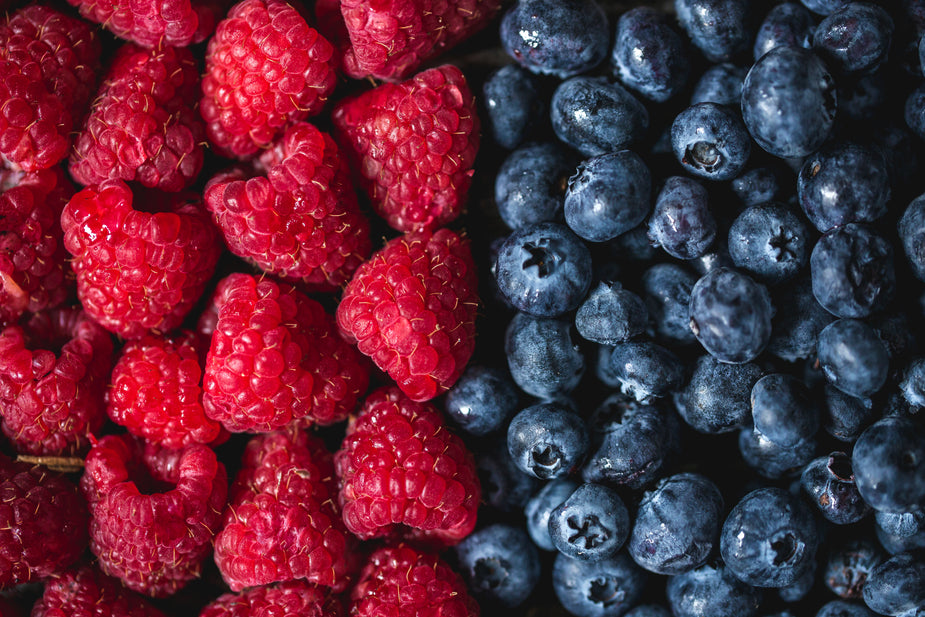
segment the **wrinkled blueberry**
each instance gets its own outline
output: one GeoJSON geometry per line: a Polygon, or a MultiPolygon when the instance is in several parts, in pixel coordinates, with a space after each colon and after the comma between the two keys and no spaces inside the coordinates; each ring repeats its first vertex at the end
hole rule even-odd
{"type": "Polygon", "coordinates": [[[651,341],[619,343],[613,346],[610,361],[614,376],[617,380],[623,393],[632,397],[641,402],[647,402],[653,399],[666,396],[671,392],[680,388],[684,382],[685,372],[684,365],[676,355],[665,347],[651,341]]]}
{"type": "Polygon", "coordinates": [[[579,334],[585,339],[605,345],[615,345],[629,340],[643,333],[648,325],[648,313],[644,301],[637,295],[624,289],[617,283],[600,282],[588,295],[577,311],[575,317],[575,324],[579,334]]]}
{"type": "Polygon", "coordinates": [[[920,195],[911,202],[904,212],[898,227],[899,235],[905,255],[914,273],[920,280],[925,281],[925,195],[920,195]]]}
{"type": "Polygon", "coordinates": [[[729,568],[719,563],[714,564],[708,563],[686,573],[670,577],[666,586],[666,597],[675,617],[755,617],[762,601],[762,594],[761,590],[747,584],[735,576],[729,568]]]}
{"type": "Polygon", "coordinates": [[[863,590],[864,601],[871,610],[883,615],[917,617],[925,605],[925,563],[919,554],[907,553],[894,556],[875,567],[868,578],[863,590]]]}
{"type": "Polygon", "coordinates": [[[790,448],[776,444],[751,428],[743,428],[739,434],[738,445],[741,456],[747,465],[763,478],[774,479],[799,475],[803,468],[816,454],[817,443],[815,437],[810,437],[799,442],[790,448]]]}
{"type": "Polygon", "coordinates": [[[826,587],[841,598],[846,599],[861,599],[863,588],[872,570],[884,560],[883,551],[873,543],[865,540],[858,540],[845,543],[830,550],[823,577],[826,587]]]}
{"type": "Polygon", "coordinates": [[[697,359],[691,378],[685,388],[675,399],[678,412],[691,428],[703,433],[714,434],[730,432],[748,425],[751,414],[750,394],[754,385],[762,375],[761,367],[751,363],[737,364],[728,364],[720,362],[708,354],[697,359]]]}
{"type": "Polygon", "coordinates": [[[809,390],[802,381],[784,373],[773,373],[763,377],[756,382],[751,392],[751,410],[755,431],[776,444],[785,447],[794,447],[800,442],[814,435],[819,425],[819,417],[814,403],[811,399],[809,390]]]}
{"type": "Polygon", "coordinates": [[[674,7],[679,22],[694,44],[710,62],[721,62],[729,60],[736,54],[747,46],[752,34],[749,22],[749,0],[675,0],[674,7]]]}
{"type": "Polygon", "coordinates": [[[538,319],[519,312],[510,322],[506,331],[505,348],[510,373],[516,384],[527,393],[540,398],[551,398],[571,392],[578,384],[585,370],[584,357],[572,338],[572,324],[567,321],[551,319],[538,319]]]}

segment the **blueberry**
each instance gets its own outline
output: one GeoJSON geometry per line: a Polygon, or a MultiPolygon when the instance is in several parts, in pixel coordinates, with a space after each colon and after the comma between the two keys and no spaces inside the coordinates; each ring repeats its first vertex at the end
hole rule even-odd
{"type": "Polygon", "coordinates": [[[689,107],[676,116],[671,129],[672,147],[676,158],[688,173],[698,177],[714,180],[729,180],[737,176],[747,162],[751,149],[751,139],[737,112],[727,106],[706,102],[689,107]]]}
{"type": "Polygon", "coordinates": [[[569,179],[564,201],[564,212],[566,223],[578,236],[593,242],[602,242],[617,237],[642,223],[651,210],[651,180],[648,168],[639,156],[627,149],[598,156],[582,162],[573,176],[569,179]]]}
{"type": "Polygon", "coordinates": [[[648,225],[644,223],[611,240],[606,246],[613,257],[623,263],[632,262],[645,262],[650,261],[658,255],[658,250],[650,244],[648,237],[648,225]]]}
{"type": "Polygon", "coordinates": [[[558,554],[554,562],[552,573],[553,588],[558,599],[567,612],[576,617],[620,617],[641,598],[646,581],[646,574],[624,553],[619,553],[613,557],[598,561],[586,561],[573,559],[563,554],[558,554]]]}
{"type": "Polygon", "coordinates": [[[578,384],[585,370],[584,356],[572,340],[572,324],[567,321],[551,319],[538,319],[519,312],[510,322],[506,331],[505,346],[509,370],[515,383],[528,394],[542,398],[551,398],[571,392],[578,384]]]}
{"type": "Polygon", "coordinates": [[[500,38],[505,51],[521,65],[535,73],[551,74],[560,78],[566,78],[590,70],[602,62],[607,56],[610,38],[606,15],[598,3],[593,0],[519,0],[503,16],[500,27],[500,38]]]}
{"type": "Polygon", "coordinates": [[[789,585],[777,589],[778,596],[785,602],[791,603],[800,601],[806,597],[815,585],[816,579],[816,563],[814,559],[812,567],[807,570],[805,574],[789,585]]]}
{"type": "Polygon", "coordinates": [[[563,554],[574,559],[589,561],[599,561],[613,557],[626,541],[630,531],[630,520],[628,510],[615,490],[600,484],[586,483],[581,485],[550,513],[548,524],[549,535],[556,549],[563,554]]]}
{"type": "Polygon", "coordinates": [[[810,276],[804,274],[774,290],[773,301],[775,306],[787,307],[787,309],[776,313],[772,321],[772,335],[767,348],[768,352],[788,362],[793,362],[811,357],[815,352],[819,332],[836,318],[819,305],[813,294],[810,276]]]}
{"type": "Polygon", "coordinates": [[[823,233],[847,223],[872,222],[886,214],[891,192],[890,180],[885,158],[878,148],[848,141],[833,141],[805,160],[798,176],[798,192],[800,204],[808,219],[823,233]]]}
{"type": "Polygon", "coordinates": [[[624,149],[642,137],[648,128],[649,118],[645,106],[619,84],[610,84],[603,78],[580,76],[566,80],[557,87],[552,98],[550,116],[554,132],[561,140],[587,157],[596,156],[624,149]]]}
{"type": "Polygon", "coordinates": [[[863,588],[872,570],[884,560],[882,551],[872,542],[862,540],[849,542],[830,550],[823,578],[828,589],[843,599],[861,599],[863,588]]]}
{"type": "Polygon", "coordinates": [[[526,528],[529,535],[538,548],[549,551],[556,550],[549,533],[549,519],[552,511],[565,501],[580,485],[576,482],[567,478],[560,478],[546,483],[537,493],[530,498],[525,507],[526,528]]]}
{"type": "Polygon", "coordinates": [[[847,394],[830,384],[825,385],[825,405],[823,409],[823,428],[831,435],[842,442],[853,443],[866,427],[875,420],[875,412],[872,401],[866,398],[859,398],[847,394]]]}
{"type": "Polygon", "coordinates": [[[842,452],[833,452],[826,456],[816,458],[805,467],[801,476],[802,489],[827,520],[838,525],[848,525],[859,521],[871,512],[871,508],[861,497],[856,485],[850,457],[842,452]]]}
{"type": "Polygon", "coordinates": [[[816,28],[813,37],[813,45],[816,51],[828,64],[840,73],[867,73],[875,71],[886,61],[890,46],[895,25],[889,15],[882,7],[866,2],[851,2],[828,15],[816,28]]]}
{"type": "Polygon", "coordinates": [[[754,385],[762,375],[762,369],[754,364],[728,364],[720,362],[710,355],[704,355],[697,359],[690,381],[676,399],[679,413],[689,426],[702,433],[715,434],[730,432],[748,425],[751,414],[750,394],[754,385]]]}
{"type": "Polygon", "coordinates": [[[925,510],[921,510],[916,512],[905,512],[901,513],[885,512],[879,511],[875,512],[875,519],[877,526],[888,534],[903,537],[912,537],[925,531],[925,510]]]}
{"type": "Polygon", "coordinates": [[[534,76],[517,64],[508,64],[491,73],[486,79],[483,86],[483,100],[486,111],[486,123],[495,142],[504,148],[513,149],[522,143],[527,135],[539,124],[540,120],[546,112],[543,99],[539,94],[539,84],[534,76]]]}
{"type": "Polygon", "coordinates": [[[689,311],[690,293],[698,278],[678,264],[666,263],[653,265],[644,272],[642,281],[645,294],[646,305],[653,320],[656,335],[667,342],[675,344],[688,344],[696,340],[690,328],[690,315],[689,311]]]}
{"type": "Polygon", "coordinates": [[[722,362],[735,363],[749,362],[757,357],[767,344],[771,333],[771,321],[773,310],[767,290],[746,275],[727,268],[718,268],[701,277],[692,289],[690,305],[691,328],[698,340],[708,352],[722,362]]]}
{"type": "Polygon", "coordinates": [[[632,609],[627,614],[626,612],[625,617],[672,617],[671,612],[667,609],[658,605],[648,604],[644,605],[640,605],[632,609]]]}
{"type": "Polygon", "coordinates": [[[628,545],[629,555],[642,567],[657,574],[675,575],[690,571],[706,562],[717,542],[723,510],[723,500],[719,488],[707,477],[692,473],[681,473],[661,480],[653,490],[645,494],[639,506],[628,545]]]}
{"type": "Polygon", "coordinates": [[[786,2],[772,7],[766,15],[755,37],[753,48],[753,59],[757,60],[766,53],[776,47],[785,45],[799,47],[808,49],[812,47],[812,37],[816,26],[811,14],[804,6],[791,2],[786,2]]]}
{"type": "Polygon", "coordinates": [[[726,566],[741,580],[752,585],[762,587],[781,587],[791,584],[800,577],[813,561],[818,542],[818,534],[812,512],[801,500],[780,488],[761,488],[753,491],[744,496],[732,510],[723,525],[720,540],[720,550],[726,566]]]}
{"type": "Polygon", "coordinates": [[[847,394],[858,397],[868,397],[879,390],[885,384],[888,374],[890,357],[887,347],[872,328],[862,321],[849,319],[840,319],[826,326],[819,335],[817,352],[819,365],[830,383],[847,394]]]}
{"type": "Polygon", "coordinates": [[[801,0],[802,4],[815,13],[821,15],[828,15],[848,4],[851,0],[801,0]]]}
{"type": "Polygon", "coordinates": [[[777,479],[785,477],[797,476],[808,462],[812,460],[816,453],[817,442],[814,436],[803,440],[791,447],[787,447],[776,444],[751,428],[744,428],[739,432],[738,445],[741,456],[746,464],[760,476],[769,479],[777,479]]]}
{"type": "Polygon", "coordinates": [[[704,254],[713,242],[716,234],[716,222],[709,208],[707,190],[698,182],[682,176],[672,176],[667,179],[657,197],[654,210],[649,221],[649,238],[654,245],[660,246],[671,256],[685,260],[693,259],[704,254]]]}
{"type": "Polygon", "coordinates": [[[591,256],[587,247],[571,230],[559,223],[547,222],[534,225],[512,232],[499,249],[495,264],[495,277],[499,289],[516,309],[537,317],[555,317],[576,308],[584,298],[590,286],[592,274],[591,256]]]}
{"type": "Polygon", "coordinates": [[[779,196],[781,190],[780,181],[777,173],[773,169],[766,167],[759,167],[743,173],[731,182],[731,188],[745,207],[752,206],[772,201],[779,196]]]}
{"type": "Polygon", "coordinates": [[[819,304],[836,316],[846,318],[864,318],[885,307],[891,300],[895,290],[895,276],[892,246],[889,241],[870,228],[860,224],[850,223],[827,232],[817,243],[810,256],[813,292],[819,304]]]}
{"type": "Polygon", "coordinates": [[[499,369],[480,365],[470,364],[445,396],[444,409],[449,417],[456,425],[469,434],[481,436],[499,430],[518,408],[518,395],[516,387],[507,372],[499,369]]]}
{"type": "Polygon", "coordinates": [[[822,61],[810,51],[797,47],[781,46],[773,49],[760,58],[750,69],[743,85],[741,104],[744,124],[759,146],[771,154],[783,158],[794,158],[806,156],[818,149],[827,138],[833,126],[836,112],[836,97],[835,82],[822,61]]]}
{"type": "Polygon", "coordinates": [[[866,606],[842,600],[833,600],[822,606],[814,617],[877,617],[866,606]]]}
{"type": "Polygon", "coordinates": [[[693,43],[710,62],[727,62],[741,50],[746,47],[752,36],[749,25],[749,0],[675,0],[674,7],[679,23],[687,33],[693,43]]]}
{"type": "Polygon", "coordinates": [[[540,579],[541,571],[538,551],[532,543],[523,528],[506,524],[495,524],[473,532],[454,548],[458,564],[458,571],[463,577],[474,596],[482,603],[492,603],[510,608],[519,606],[527,600],[540,579]]]}
{"type": "Polygon", "coordinates": [[[765,284],[772,285],[780,283],[795,276],[809,260],[809,241],[807,227],[797,215],[784,205],[772,202],[751,206],[742,211],[730,227],[728,237],[729,252],[735,266],[744,270],[765,284]]]}
{"type": "Polygon", "coordinates": [[[907,125],[912,132],[921,139],[925,139],[925,84],[922,84],[910,93],[906,100],[904,110],[904,117],[907,125]]]}
{"type": "Polygon", "coordinates": [[[919,358],[909,363],[906,369],[902,381],[899,386],[907,402],[916,407],[925,407],[925,358],[919,358]]]}
{"type": "Polygon", "coordinates": [[[507,438],[507,447],[512,459],[523,472],[544,480],[552,479],[569,475],[581,465],[589,449],[589,438],[588,431],[581,417],[559,403],[550,402],[533,405],[524,409],[514,416],[508,427],[507,438]]]}
{"type": "Polygon", "coordinates": [[[905,255],[916,277],[921,281],[925,281],[925,193],[912,200],[905,210],[898,226],[899,235],[905,255]]]}
{"type": "Polygon", "coordinates": [[[707,252],[689,262],[694,270],[700,277],[711,271],[720,268],[733,268],[735,267],[729,254],[727,242],[727,238],[720,234],[707,252]]]}
{"type": "Polygon", "coordinates": [[[614,46],[610,57],[617,75],[623,84],[650,100],[664,103],[684,87],[690,72],[690,62],[682,39],[676,31],[668,25],[667,20],[663,14],[651,7],[637,7],[623,13],[618,21],[614,46]]]}
{"type": "Polygon", "coordinates": [[[876,510],[896,513],[913,512],[925,509],[925,431],[914,421],[904,417],[885,417],[867,428],[856,441],[852,456],[852,463],[858,488],[863,498],[876,510]]]}
{"type": "Polygon", "coordinates": [[[738,107],[740,104],[743,84],[747,73],[747,69],[728,63],[722,63],[710,67],[704,71],[695,85],[691,97],[690,105],[707,102],[738,107]]]}
{"type": "Polygon", "coordinates": [[[673,352],[655,342],[645,342],[628,342],[615,344],[611,353],[611,364],[614,368],[614,373],[624,394],[632,396],[642,403],[665,396],[683,386],[685,375],[684,365],[673,352]]]}
{"type": "Polygon", "coordinates": [[[761,590],[742,582],[723,563],[708,563],[686,573],[670,577],[666,586],[666,597],[675,617],[755,617],[762,601],[762,594],[761,590]]]}
{"type": "Polygon", "coordinates": [[[809,391],[802,381],[784,373],[773,373],[763,377],[756,382],[751,392],[751,405],[754,430],[779,446],[794,447],[801,441],[814,435],[819,426],[819,417],[814,403],[811,399],[809,391]]]}
{"type": "Polygon", "coordinates": [[[619,283],[600,282],[589,294],[576,313],[575,324],[580,335],[587,340],[607,345],[615,345],[638,336],[644,332],[648,323],[648,314],[645,303],[639,296],[622,288],[619,283]]]}
{"type": "Polygon", "coordinates": [[[879,614],[900,617],[918,617],[925,606],[925,563],[920,556],[913,553],[908,553],[893,556],[873,569],[863,589],[863,598],[868,607],[879,614]]]}
{"type": "Polygon", "coordinates": [[[475,451],[475,459],[484,501],[489,505],[502,512],[513,512],[523,508],[532,494],[536,491],[539,483],[537,479],[522,472],[510,455],[506,446],[506,440],[502,438],[488,440],[483,449],[475,451]]]}
{"type": "Polygon", "coordinates": [[[906,314],[897,310],[892,310],[888,312],[882,312],[873,316],[867,321],[876,331],[878,335],[886,345],[891,358],[900,359],[910,350],[915,348],[916,342],[913,334],[911,325],[906,314]]]}
{"type": "Polygon", "coordinates": [[[494,194],[499,214],[507,226],[514,230],[524,229],[535,224],[561,219],[567,181],[574,170],[573,158],[560,147],[552,143],[536,143],[523,146],[510,153],[502,164],[495,179],[494,194]]]}

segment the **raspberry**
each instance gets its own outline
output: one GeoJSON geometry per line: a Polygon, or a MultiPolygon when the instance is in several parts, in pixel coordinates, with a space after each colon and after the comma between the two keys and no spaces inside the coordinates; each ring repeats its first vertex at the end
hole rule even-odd
{"type": "Polygon", "coordinates": [[[128,435],[102,437],[87,456],[81,488],[90,506],[90,547],[104,573],[121,579],[127,588],[156,597],[170,596],[199,575],[201,563],[211,550],[214,531],[218,529],[227,495],[227,475],[224,467],[210,448],[200,444],[189,446],[180,453],[170,450],[150,450],[143,455],[140,447],[128,435]]]}
{"type": "Polygon", "coordinates": [[[161,336],[149,335],[125,345],[113,370],[107,395],[109,416],[117,423],[127,428],[129,432],[152,443],[175,449],[196,443],[213,444],[226,436],[220,424],[206,417],[203,410],[201,383],[202,370],[197,349],[199,338],[191,331],[183,331],[174,336],[161,336]]]}
{"type": "Polygon", "coordinates": [[[204,199],[232,252],[251,261],[264,271],[318,290],[333,290],[343,285],[371,251],[368,221],[360,212],[345,166],[332,139],[308,123],[297,123],[287,129],[281,141],[261,155],[260,164],[267,174],[247,179],[241,171],[220,172],[206,187],[204,199]]]}
{"type": "Polygon", "coordinates": [[[347,534],[332,498],[335,490],[332,457],[321,440],[303,431],[277,432],[251,438],[243,458],[242,467],[233,486],[224,526],[215,538],[215,561],[226,583],[236,592],[247,587],[304,578],[311,583],[329,586],[340,592],[346,587],[351,549],[347,534]]]}
{"type": "Polygon", "coordinates": [[[85,565],[64,572],[46,581],[43,595],[33,608],[31,617],[164,617],[163,613],[153,607],[141,596],[123,587],[119,581],[103,574],[93,566],[85,565]]]}
{"type": "Polygon", "coordinates": [[[45,467],[13,461],[0,454],[0,587],[6,587],[49,576],[66,568],[80,556],[87,544],[88,513],[86,503],[79,493],[75,484],[62,475],[51,473],[45,467]]]}
{"type": "Polygon", "coordinates": [[[289,581],[270,587],[257,587],[240,594],[226,594],[219,597],[203,609],[198,617],[270,617],[277,616],[324,617],[339,617],[344,614],[340,602],[337,597],[324,592],[322,588],[300,581],[289,581]]]}
{"type": "Polygon", "coordinates": [[[222,155],[244,159],[269,146],[286,127],[319,112],[336,83],[332,45],[305,21],[293,7],[280,0],[244,0],[232,7],[225,19],[221,21],[208,45],[200,111],[205,122],[209,139],[222,155]]]}
{"type": "Polygon", "coordinates": [[[370,197],[373,207],[395,230],[406,231],[427,227],[438,227],[456,218],[463,208],[473,172],[472,168],[479,145],[479,124],[474,98],[462,72],[455,66],[446,65],[421,72],[413,78],[399,84],[384,84],[339,104],[332,114],[340,143],[353,159],[354,170],[359,173],[361,185],[370,197]]]}
{"type": "Polygon", "coordinates": [[[203,384],[205,413],[233,432],[268,432],[283,427],[298,418],[328,425],[343,420],[353,409],[368,386],[368,368],[354,348],[338,335],[333,319],[318,302],[309,298],[289,285],[244,274],[231,274],[220,282],[213,298],[217,311],[217,320],[206,362],[203,384]]]}
{"type": "Polygon", "coordinates": [[[345,290],[336,312],[337,323],[342,333],[389,375],[411,399],[421,401],[433,398],[454,384],[474,351],[475,321],[478,302],[476,272],[468,242],[447,228],[434,232],[422,231],[393,239],[359,268],[345,290]]]}
{"type": "Polygon", "coordinates": [[[191,0],[67,0],[71,5],[76,7],[84,18],[104,26],[118,37],[145,47],[164,45],[182,47],[205,40],[211,32],[217,16],[223,8],[221,2],[203,2],[191,0]]]}
{"type": "Polygon", "coordinates": [[[49,168],[65,158],[70,144],[69,134],[88,106],[95,87],[101,50],[101,46],[96,34],[88,24],[46,6],[30,5],[8,16],[0,28],[0,103],[4,111],[0,116],[0,154],[13,166],[28,171],[49,168]]]}
{"type": "Polygon", "coordinates": [[[0,331],[0,410],[3,431],[19,451],[35,454],[55,455],[80,453],[89,447],[89,440],[101,427],[105,418],[103,397],[112,360],[113,346],[109,334],[78,308],[63,307],[35,314],[22,324],[10,326],[0,331]]]}
{"type": "Polygon", "coordinates": [[[200,296],[213,272],[221,252],[220,239],[208,215],[199,203],[183,201],[187,195],[162,195],[161,204],[132,203],[143,201],[122,180],[109,180],[78,192],[65,207],[61,219],[65,247],[74,257],[72,266],[76,274],[78,296],[88,313],[105,328],[127,339],[139,338],[148,331],[167,332],[177,327],[200,296]]]}
{"type": "Polygon", "coordinates": [[[479,606],[469,594],[464,582],[445,562],[435,555],[419,552],[407,546],[381,548],[372,554],[363,569],[360,580],[350,593],[350,616],[355,617],[377,617],[383,615],[399,615],[403,617],[479,617],[479,606]]]}
{"type": "Polygon", "coordinates": [[[473,458],[460,438],[449,431],[441,414],[432,404],[412,401],[394,386],[379,388],[368,396],[356,420],[352,421],[340,450],[335,454],[335,464],[340,487],[338,496],[347,528],[363,540],[395,534],[445,544],[456,544],[474,529],[481,492],[473,458]]]}
{"type": "Polygon", "coordinates": [[[198,92],[199,74],[192,52],[186,48],[163,47],[148,50],[129,43],[119,49],[82,130],[77,136],[68,169],[75,180],[85,185],[96,184],[108,179],[136,180],[145,186],[168,191],[179,191],[192,184],[202,167],[204,152],[204,125],[191,104],[198,92]]]}
{"type": "Polygon", "coordinates": [[[17,320],[24,311],[36,312],[59,305],[67,298],[73,286],[73,277],[67,261],[59,219],[64,205],[73,194],[74,188],[60,167],[56,166],[50,169],[27,173],[8,171],[0,172],[0,184],[4,189],[0,197],[0,325],[9,324],[17,320]]]}

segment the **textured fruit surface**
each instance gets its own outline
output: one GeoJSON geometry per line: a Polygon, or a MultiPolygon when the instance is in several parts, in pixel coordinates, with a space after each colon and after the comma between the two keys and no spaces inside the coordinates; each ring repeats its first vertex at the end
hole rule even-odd
{"type": "Polygon", "coordinates": [[[33,608],[32,617],[164,617],[163,613],[152,606],[141,596],[123,587],[119,581],[103,574],[95,566],[86,565],[66,571],[46,581],[43,594],[33,608]]]}
{"type": "MultiPolygon", "coordinates": [[[[73,256],[72,266],[77,277],[78,296],[87,312],[105,328],[127,339],[139,338],[148,331],[167,332],[179,326],[186,314],[202,294],[220,255],[220,237],[200,203],[186,200],[190,196],[181,194],[160,199],[160,203],[144,203],[143,194],[133,195],[132,189],[121,180],[109,180],[78,192],[65,207],[61,219],[65,247],[73,256]]],[[[151,193],[151,202],[159,198],[151,193]]]]}
{"type": "Polygon", "coordinates": [[[35,454],[62,455],[86,452],[91,437],[102,426],[105,416],[103,399],[113,351],[112,341],[108,333],[78,308],[56,308],[32,316],[21,325],[10,326],[0,331],[0,410],[3,431],[19,451],[35,454]]]}
{"type": "Polygon", "coordinates": [[[353,169],[360,178],[360,183],[371,199],[373,208],[394,228],[401,231],[440,226],[456,218],[462,211],[473,173],[473,165],[480,141],[480,125],[473,96],[462,72],[456,66],[445,65],[426,70],[399,84],[384,84],[339,104],[333,111],[332,118],[339,132],[338,139],[353,158],[353,169]]]}
{"type": "Polygon", "coordinates": [[[391,240],[358,269],[344,291],[335,315],[340,331],[392,378],[409,397],[415,400],[428,400],[447,390],[460,376],[474,349],[475,315],[478,304],[476,272],[468,241],[449,229],[441,229],[433,233],[426,231],[416,232],[391,240]]]}
{"type": "Polygon", "coordinates": [[[212,31],[217,17],[223,9],[224,0],[201,1],[189,0],[67,0],[71,5],[76,7],[84,18],[102,25],[118,37],[145,47],[154,47],[160,45],[184,46],[203,41],[212,31]]]}
{"type": "Polygon", "coordinates": [[[301,122],[292,125],[272,148],[264,151],[254,171],[238,169],[221,172],[209,181],[204,195],[206,204],[232,252],[251,261],[264,271],[315,289],[332,290],[342,286],[370,252],[369,223],[360,211],[345,165],[333,140],[310,124],[301,122]]]}
{"type": "Polygon", "coordinates": [[[220,154],[238,158],[249,158],[270,145],[276,136],[288,126],[320,111],[335,85],[334,47],[306,22],[296,9],[281,0],[244,0],[233,7],[219,24],[208,45],[200,111],[207,125],[207,136],[220,154]]]}
{"type": "Polygon", "coordinates": [[[217,319],[206,363],[203,384],[206,415],[233,432],[266,432],[278,429],[297,419],[324,424],[330,424],[344,419],[368,387],[368,367],[356,350],[338,335],[334,321],[321,304],[286,284],[237,272],[220,281],[212,301],[217,311],[217,319]]]}
{"type": "Polygon", "coordinates": [[[339,617],[344,613],[339,599],[326,593],[323,589],[302,581],[291,581],[270,587],[256,587],[239,594],[223,594],[204,608],[198,617],[273,617],[278,616],[323,617],[339,617]]]}
{"type": "Polygon", "coordinates": [[[366,400],[358,417],[348,426],[348,433],[334,459],[339,483],[339,500],[347,528],[362,539],[394,535],[446,544],[456,544],[474,529],[481,492],[473,458],[460,438],[449,431],[440,412],[430,404],[412,401],[393,385],[375,390],[366,400]]]}

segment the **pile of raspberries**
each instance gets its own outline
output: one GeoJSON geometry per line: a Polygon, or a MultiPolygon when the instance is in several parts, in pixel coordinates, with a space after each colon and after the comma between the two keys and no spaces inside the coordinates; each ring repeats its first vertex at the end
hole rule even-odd
{"type": "MultiPolygon", "coordinates": [[[[201,617],[260,615],[436,615],[474,617],[480,611],[460,578],[438,555],[474,530],[481,493],[472,456],[431,400],[452,387],[473,353],[478,301],[476,271],[468,238],[456,227],[470,186],[481,130],[472,92],[459,68],[434,59],[489,23],[501,1],[320,0],[311,7],[275,0],[69,0],[55,4],[8,5],[0,33],[0,451],[0,588],[26,587],[39,594],[32,617],[102,615],[163,616],[150,598],[171,598],[208,570],[217,571],[229,591],[202,608],[201,617]],[[338,434],[318,428],[347,422],[338,434]]],[[[17,608],[0,599],[0,614],[26,614],[17,608]]]]}

